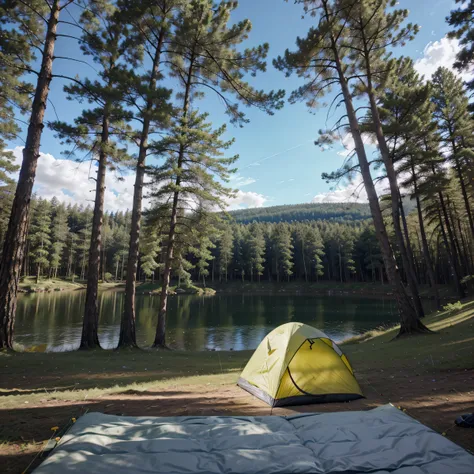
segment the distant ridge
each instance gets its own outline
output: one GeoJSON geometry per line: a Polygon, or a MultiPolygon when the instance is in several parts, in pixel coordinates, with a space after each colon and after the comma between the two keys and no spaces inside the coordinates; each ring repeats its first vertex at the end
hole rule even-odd
{"type": "Polygon", "coordinates": [[[244,209],[229,212],[236,221],[244,224],[256,221],[261,222],[292,222],[316,220],[338,221],[342,222],[368,220],[371,216],[368,204],[352,203],[312,203],[308,204],[284,205],[258,208],[244,209]]]}

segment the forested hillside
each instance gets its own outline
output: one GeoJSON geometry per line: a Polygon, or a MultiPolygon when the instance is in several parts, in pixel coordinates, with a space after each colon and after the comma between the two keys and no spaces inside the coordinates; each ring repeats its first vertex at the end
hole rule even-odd
{"type": "MultiPolygon", "coordinates": [[[[368,206],[361,204],[331,204],[306,204],[268,208],[268,213],[276,222],[255,219],[248,224],[241,216],[264,214],[265,209],[251,209],[230,213],[231,217],[216,222],[202,234],[201,230],[181,234],[177,240],[171,275],[172,283],[186,286],[196,281],[205,285],[213,282],[240,281],[284,281],[388,282],[380,249],[371,219],[361,219],[368,206]],[[294,216],[287,223],[282,217],[294,216]],[[349,219],[354,212],[356,219],[349,219]]],[[[41,278],[60,277],[70,280],[84,280],[87,274],[93,212],[91,207],[64,204],[54,200],[34,199],[22,275],[41,278]]],[[[122,281],[126,279],[131,212],[104,213],[100,276],[103,281],[122,281]]],[[[139,253],[138,280],[160,281],[165,256],[163,246],[166,236],[166,220],[153,209],[146,213],[139,253]]],[[[429,283],[416,211],[406,216],[406,232],[412,244],[411,248],[417,280],[422,283],[429,283]]],[[[468,227],[462,221],[461,195],[452,182],[449,212],[456,224],[452,227],[453,236],[460,244],[460,251],[470,252],[462,245],[468,241],[468,227]]],[[[430,239],[430,251],[434,259],[435,282],[447,284],[451,282],[449,258],[440,239],[430,239]]],[[[436,223],[427,227],[429,234],[436,232],[436,223]]],[[[4,232],[4,224],[0,223],[0,239],[4,232]]],[[[469,257],[465,262],[466,270],[472,263],[469,257]]],[[[397,259],[401,264],[401,256],[397,253],[397,259]]]]}
{"type": "Polygon", "coordinates": [[[367,204],[349,203],[312,203],[308,204],[287,205],[245,209],[229,212],[235,221],[243,224],[255,221],[262,222],[291,222],[319,220],[344,221],[356,221],[370,219],[370,210],[367,204]]]}
{"type": "MultiPolygon", "coordinates": [[[[283,281],[291,279],[351,281],[353,280],[383,278],[382,265],[370,221],[361,217],[366,205],[329,204],[303,204],[268,208],[268,216],[262,216],[261,221],[246,224],[242,214],[264,214],[262,209],[251,209],[231,213],[231,219],[222,220],[207,239],[192,237],[179,246],[172,277],[184,285],[197,280],[205,283],[207,279],[225,281],[229,279],[283,281]],[[265,220],[271,216],[275,222],[265,220]]],[[[40,278],[56,277],[84,280],[87,272],[92,223],[92,208],[76,205],[65,205],[54,198],[50,201],[42,199],[33,200],[26,252],[22,275],[40,278]]],[[[107,281],[120,281],[125,279],[131,216],[129,211],[104,214],[100,278],[107,281]]],[[[140,280],[158,279],[163,260],[161,248],[163,235],[159,233],[160,225],[152,211],[147,216],[140,250],[139,275],[140,280]]],[[[4,238],[5,224],[0,221],[0,241],[4,238]]]]}

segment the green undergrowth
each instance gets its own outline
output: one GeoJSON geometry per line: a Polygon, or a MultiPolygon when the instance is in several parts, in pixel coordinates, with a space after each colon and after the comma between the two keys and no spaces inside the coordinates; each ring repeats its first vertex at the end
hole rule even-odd
{"type": "Polygon", "coordinates": [[[33,293],[38,292],[44,292],[61,291],[72,290],[85,289],[85,285],[80,282],[74,282],[58,278],[46,279],[41,279],[37,282],[35,277],[25,277],[21,279],[19,286],[21,292],[33,293]]]}
{"type": "MultiPolygon", "coordinates": [[[[203,296],[212,296],[217,292],[212,288],[205,288],[196,286],[192,284],[188,284],[190,285],[170,286],[169,291],[169,295],[185,294],[203,296]]],[[[137,293],[140,294],[159,295],[161,292],[161,286],[159,283],[145,282],[140,284],[137,288],[137,293]]]]}

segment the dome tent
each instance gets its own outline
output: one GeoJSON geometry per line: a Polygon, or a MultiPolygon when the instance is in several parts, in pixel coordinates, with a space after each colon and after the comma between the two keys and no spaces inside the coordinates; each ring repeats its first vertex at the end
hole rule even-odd
{"type": "Polygon", "coordinates": [[[364,397],[348,360],[337,345],[322,332],[310,326],[300,323],[288,323],[278,327],[268,334],[259,345],[244,369],[238,382],[240,387],[274,407],[288,405],[349,401],[364,397]]]}

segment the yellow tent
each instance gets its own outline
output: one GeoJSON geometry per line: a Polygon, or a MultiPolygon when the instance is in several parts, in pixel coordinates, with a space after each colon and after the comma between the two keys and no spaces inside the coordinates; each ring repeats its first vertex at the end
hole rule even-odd
{"type": "Polygon", "coordinates": [[[238,381],[239,386],[272,406],[277,406],[354,400],[363,397],[360,387],[353,374],[352,368],[347,358],[336,344],[322,332],[310,326],[300,323],[288,323],[278,327],[268,334],[260,344],[247,364],[238,381]]]}

